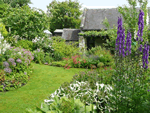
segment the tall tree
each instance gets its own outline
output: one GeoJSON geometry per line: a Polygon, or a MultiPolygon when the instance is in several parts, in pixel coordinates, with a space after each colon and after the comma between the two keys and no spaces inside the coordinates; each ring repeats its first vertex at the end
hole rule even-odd
{"type": "Polygon", "coordinates": [[[4,16],[4,12],[8,10],[7,9],[8,5],[6,4],[1,0],[0,1],[0,18],[3,18],[4,16]]]}
{"type": "Polygon", "coordinates": [[[25,38],[31,40],[37,36],[41,37],[45,36],[44,35],[43,31],[46,29],[48,29],[47,20],[47,16],[44,11],[43,11],[40,9],[32,9],[28,6],[24,5],[26,6],[19,7],[17,8],[13,8],[11,7],[10,6],[9,11],[5,12],[6,17],[2,19],[3,22],[6,26],[8,32],[8,27],[11,28],[11,34],[9,31],[10,36],[17,35],[18,35],[23,38],[25,38]]]}
{"type": "Polygon", "coordinates": [[[82,11],[80,11],[81,5],[76,1],[72,2],[71,0],[63,2],[58,2],[55,0],[51,2],[47,8],[48,10],[47,11],[49,19],[50,29],[50,30],[53,34],[56,29],[71,28],[78,28],[76,29],[80,28],[81,19],[80,21],[79,17],[82,13],[82,11]]]}
{"type": "Polygon", "coordinates": [[[21,7],[25,5],[32,4],[31,1],[32,0],[1,0],[5,3],[10,4],[11,7],[15,8],[17,5],[17,4],[21,7]]]}

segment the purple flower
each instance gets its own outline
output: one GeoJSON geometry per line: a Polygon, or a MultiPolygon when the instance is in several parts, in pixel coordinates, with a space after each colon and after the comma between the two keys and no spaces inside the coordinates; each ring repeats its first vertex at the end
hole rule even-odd
{"type": "Polygon", "coordinates": [[[28,73],[24,72],[25,75],[28,73]]]}
{"type": "Polygon", "coordinates": [[[116,50],[118,50],[118,45],[119,47],[119,55],[123,55],[124,58],[125,56],[125,52],[124,48],[125,44],[124,46],[125,40],[125,35],[124,31],[125,31],[122,27],[122,18],[119,18],[118,16],[118,29],[117,33],[116,46],[116,50]]]}
{"type": "Polygon", "coordinates": [[[140,45],[139,50],[141,53],[142,51],[142,45],[140,45]]]}
{"type": "Polygon", "coordinates": [[[4,71],[7,73],[11,73],[13,71],[11,69],[7,67],[8,68],[4,68],[4,71]]]}
{"type": "Polygon", "coordinates": [[[149,62],[148,63],[149,51],[149,44],[148,46],[147,41],[144,46],[143,53],[143,58],[142,56],[143,64],[143,68],[146,68],[147,70],[148,66],[146,65],[145,67],[145,63],[148,64],[149,62]]]}
{"type": "Polygon", "coordinates": [[[3,63],[4,68],[5,67],[9,67],[9,63],[6,61],[4,62],[3,63]]]}
{"type": "Polygon", "coordinates": [[[138,41],[138,37],[142,38],[141,39],[141,41],[143,41],[143,37],[142,39],[143,34],[144,22],[143,18],[144,14],[145,13],[141,10],[140,9],[139,19],[138,23],[139,27],[138,33],[137,34],[138,36],[136,40],[138,41]]]}
{"type": "Polygon", "coordinates": [[[14,62],[11,63],[13,64],[11,65],[16,66],[16,63],[14,62]]]}
{"type": "Polygon", "coordinates": [[[22,63],[21,59],[19,59],[15,60],[19,63],[22,63]]]}
{"type": "Polygon", "coordinates": [[[40,49],[37,49],[38,52],[40,52],[40,49]]]}
{"type": "Polygon", "coordinates": [[[150,90],[146,90],[149,92],[150,90]]]}
{"type": "Polygon", "coordinates": [[[12,62],[16,61],[12,58],[9,58],[8,61],[12,63],[12,62]]]}
{"type": "Polygon", "coordinates": [[[49,64],[47,63],[46,61],[45,65],[49,64]]]}

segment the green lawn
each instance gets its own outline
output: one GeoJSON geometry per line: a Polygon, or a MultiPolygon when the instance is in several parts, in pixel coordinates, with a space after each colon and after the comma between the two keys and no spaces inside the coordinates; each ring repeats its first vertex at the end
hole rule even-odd
{"type": "Polygon", "coordinates": [[[57,89],[59,88],[62,83],[71,81],[72,77],[77,73],[80,71],[85,71],[86,69],[73,68],[67,69],[66,70],[62,67],[55,67],[51,66],[43,65],[32,63],[34,67],[34,69],[33,73],[30,77],[30,79],[28,83],[22,87],[13,91],[4,92],[0,92],[0,113],[25,113],[25,109],[28,108],[36,108],[36,106],[40,107],[42,102],[44,102],[44,99],[48,99],[48,96],[52,93],[57,89]]]}

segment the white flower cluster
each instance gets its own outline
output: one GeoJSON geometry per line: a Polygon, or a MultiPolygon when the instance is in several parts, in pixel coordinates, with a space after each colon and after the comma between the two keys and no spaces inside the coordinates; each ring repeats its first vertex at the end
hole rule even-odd
{"type": "Polygon", "coordinates": [[[10,48],[10,44],[6,43],[6,39],[5,41],[4,38],[1,34],[0,32],[0,54],[4,54],[6,50],[6,49],[10,48]],[[3,42],[3,40],[4,40],[4,41],[3,42]]]}
{"type": "Polygon", "coordinates": [[[35,39],[32,39],[32,42],[35,43],[41,40],[42,40],[43,42],[44,38],[38,37],[39,38],[35,37],[35,39]]]}

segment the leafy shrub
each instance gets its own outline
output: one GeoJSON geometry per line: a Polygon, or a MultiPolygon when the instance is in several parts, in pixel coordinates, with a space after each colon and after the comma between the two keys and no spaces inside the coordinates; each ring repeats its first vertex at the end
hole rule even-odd
{"type": "Polygon", "coordinates": [[[18,42],[12,45],[16,47],[21,47],[25,49],[30,49],[28,50],[33,51],[33,42],[32,41],[24,40],[18,40],[20,41],[16,41],[18,42]]]}
{"type": "Polygon", "coordinates": [[[61,61],[64,56],[64,54],[58,51],[54,51],[53,56],[54,61],[61,61]]]}
{"type": "Polygon", "coordinates": [[[74,55],[74,56],[72,56],[71,58],[68,57],[68,58],[66,58],[64,57],[63,60],[67,64],[65,65],[65,69],[66,67],[68,68],[68,67],[74,67],[74,68],[85,68],[87,66],[87,63],[85,59],[82,59],[80,56],[80,55],[74,55]],[[69,66],[67,67],[67,66],[69,66]]]}
{"type": "Polygon", "coordinates": [[[60,39],[55,39],[57,40],[53,40],[52,45],[52,47],[55,49],[53,50],[63,54],[65,58],[67,55],[67,57],[71,57],[73,55],[77,53],[79,53],[79,49],[80,48],[76,47],[76,43],[71,45],[70,43],[70,45],[65,43],[65,40],[61,41],[58,40],[60,39]]]}
{"type": "Polygon", "coordinates": [[[55,40],[61,42],[66,40],[64,39],[60,36],[54,36],[50,38],[53,40],[55,40]]]}
{"type": "Polygon", "coordinates": [[[8,33],[6,29],[4,24],[2,23],[0,23],[0,33],[3,34],[1,35],[5,37],[9,34],[8,33]]]}
{"type": "Polygon", "coordinates": [[[53,59],[51,53],[45,53],[44,62],[49,64],[53,61],[55,60],[53,59]]]}
{"type": "Polygon", "coordinates": [[[51,65],[53,66],[64,67],[66,64],[62,61],[55,61],[54,63],[53,61],[51,65]]]}
{"type": "Polygon", "coordinates": [[[43,31],[48,28],[47,19],[47,15],[40,9],[32,9],[27,5],[23,5],[25,6],[13,8],[9,7],[9,11],[5,11],[4,15],[6,16],[1,20],[6,24],[4,25],[9,25],[11,29],[11,31],[10,36],[12,37],[14,35],[18,35],[23,38],[30,40],[30,41],[37,36],[43,37],[46,34],[43,31]]]}
{"type": "Polygon", "coordinates": [[[38,49],[39,48],[44,49],[42,50],[46,53],[47,51],[47,53],[51,53],[52,54],[54,50],[52,46],[52,40],[51,40],[47,38],[39,38],[41,37],[37,38],[37,37],[31,41],[35,44],[33,44],[34,46],[34,50],[38,49]]]}
{"type": "MultiPolygon", "coordinates": [[[[65,96],[63,97],[59,100],[58,96],[56,95],[55,94],[54,100],[55,100],[54,102],[52,101],[53,102],[49,105],[48,105],[45,103],[42,104],[42,108],[38,108],[38,106],[36,112],[40,112],[41,111],[46,112],[50,111],[55,112],[70,113],[84,113],[85,111],[85,107],[84,103],[81,102],[80,99],[77,99],[73,100],[73,98],[71,99],[66,98],[65,96]]],[[[90,106],[86,106],[86,110],[87,112],[85,113],[92,111],[91,106],[92,106],[90,103],[90,106]]],[[[26,109],[27,111],[27,113],[31,113],[31,111],[34,112],[30,109],[26,109]]]]}
{"type": "Polygon", "coordinates": [[[37,63],[43,64],[44,63],[44,59],[45,53],[42,51],[44,50],[38,49],[33,52],[34,54],[34,62],[37,63]]]}
{"type": "Polygon", "coordinates": [[[101,47],[102,46],[98,46],[94,48],[93,48],[90,50],[86,52],[87,56],[92,55],[96,55],[100,57],[99,60],[99,61],[104,63],[105,66],[113,66],[114,65],[114,61],[113,57],[108,49],[107,51],[106,49],[101,47]]]}
{"type": "Polygon", "coordinates": [[[31,52],[21,48],[15,48],[11,47],[10,49],[6,50],[5,54],[4,55],[4,59],[5,59],[3,63],[3,69],[5,73],[5,81],[2,81],[4,82],[0,84],[3,85],[3,90],[6,91],[10,90],[11,88],[9,87],[14,87],[16,88],[21,86],[21,84],[23,84],[27,83],[28,79],[28,77],[31,73],[33,68],[31,64],[31,62],[34,58],[31,52]]]}
{"type": "Polygon", "coordinates": [[[59,98],[60,99],[64,96],[65,96],[69,99],[73,98],[75,99],[79,99],[82,101],[80,102],[86,103],[86,105],[94,104],[95,105],[96,103],[97,108],[102,110],[106,109],[110,109],[105,106],[105,103],[109,102],[109,98],[107,98],[107,94],[112,90],[111,86],[102,84],[98,84],[98,82],[95,83],[96,88],[93,90],[91,89],[88,81],[84,82],[83,81],[81,82],[75,81],[74,83],[70,84],[66,82],[65,83],[61,85],[61,87],[52,94],[50,95],[49,99],[52,99],[50,100],[45,100],[45,103],[46,101],[48,106],[51,102],[49,101],[53,100],[53,99],[56,94],[59,98]]]}

